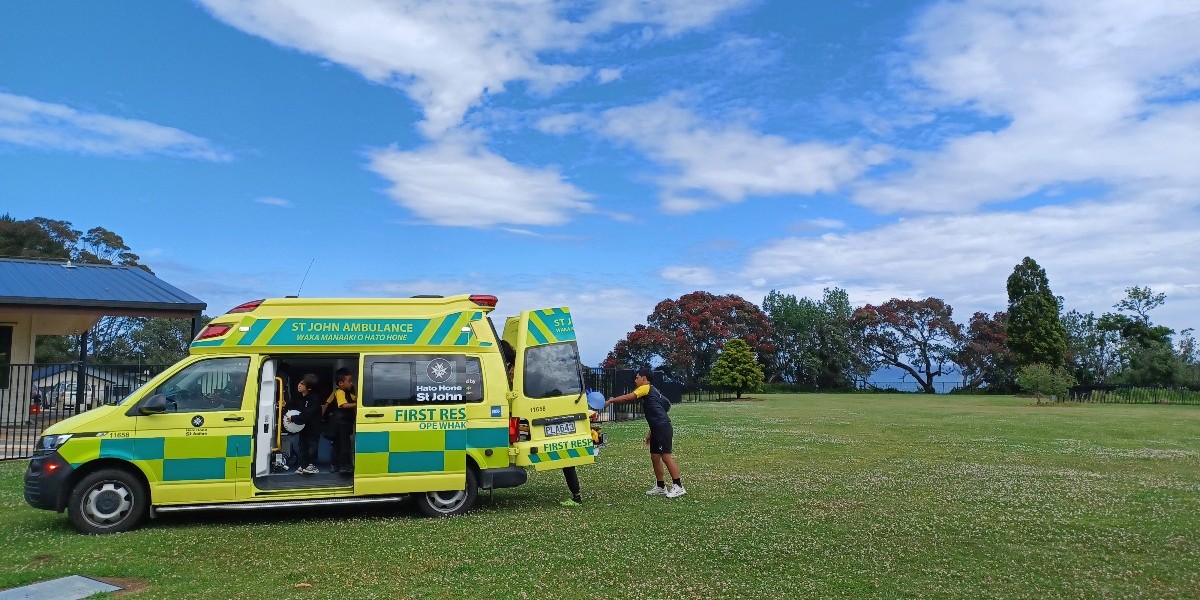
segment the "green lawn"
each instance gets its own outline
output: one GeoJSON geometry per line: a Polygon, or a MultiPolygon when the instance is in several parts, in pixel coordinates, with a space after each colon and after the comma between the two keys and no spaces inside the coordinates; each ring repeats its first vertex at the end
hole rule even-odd
{"type": "Polygon", "coordinates": [[[1029,399],[896,395],[779,395],[759,401],[678,405],[674,409],[676,452],[690,494],[677,500],[642,495],[653,480],[643,446],[644,423],[607,424],[610,442],[597,466],[581,469],[586,505],[571,509],[556,505],[568,495],[559,472],[536,474],[524,488],[499,491],[467,517],[443,520],[420,519],[405,507],[230,513],[162,517],[129,534],[87,538],[72,532],[63,515],[29,509],[21,498],[23,462],[0,465],[0,589],[73,573],[144,580],[148,587],[137,597],[494,597],[498,598],[887,597],[1092,597],[1195,598],[1200,590],[1200,407],[1125,405],[1032,406],[1029,399]]]}

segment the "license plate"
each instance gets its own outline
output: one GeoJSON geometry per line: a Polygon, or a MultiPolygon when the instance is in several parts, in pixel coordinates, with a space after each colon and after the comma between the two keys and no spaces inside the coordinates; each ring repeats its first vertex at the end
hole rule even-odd
{"type": "Polygon", "coordinates": [[[575,421],[568,421],[568,422],[550,424],[544,425],[545,429],[544,436],[548,437],[572,434],[576,432],[575,421]]]}

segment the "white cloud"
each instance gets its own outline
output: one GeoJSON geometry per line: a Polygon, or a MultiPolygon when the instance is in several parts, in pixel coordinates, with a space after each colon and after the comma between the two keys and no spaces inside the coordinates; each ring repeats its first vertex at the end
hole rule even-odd
{"type": "Polygon", "coordinates": [[[0,141],[33,148],[103,155],[129,156],[157,154],[212,161],[228,161],[231,157],[213,146],[208,140],[176,129],[140,120],[130,119],[77,110],[61,104],[47,103],[27,97],[0,92],[0,141]]]}
{"type": "Polygon", "coordinates": [[[1195,261],[1196,231],[1200,230],[1200,199],[1191,190],[1165,189],[1111,202],[1089,202],[1017,212],[908,218],[874,230],[779,240],[752,251],[742,276],[762,290],[774,288],[816,290],[834,285],[848,290],[854,303],[886,301],[889,297],[942,297],[957,308],[962,321],[974,310],[1001,311],[1007,304],[1005,281],[1024,256],[1031,256],[1047,270],[1053,291],[1066,299],[1066,308],[1102,312],[1123,295],[1123,288],[1139,284],[1174,291],[1158,314],[1170,327],[1196,326],[1195,308],[1200,300],[1200,270],[1195,261]]]}
{"type": "Polygon", "coordinates": [[[1163,0],[1131,3],[1120,0],[1056,0],[1052,2],[979,0],[937,4],[922,16],[909,40],[914,54],[908,71],[926,91],[921,99],[935,109],[963,109],[998,120],[1002,124],[993,131],[979,131],[950,140],[937,150],[910,154],[911,168],[884,180],[864,183],[857,191],[855,201],[878,210],[968,210],[986,203],[1004,201],[1068,183],[1103,183],[1132,191],[1147,185],[1200,185],[1200,136],[1187,133],[1200,130],[1200,104],[1194,94],[1200,87],[1200,11],[1186,2],[1163,0]]]}
{"type": "Polygon", "coordinates": [[[426,221],[440,225],[484,228],[506,225],[527,225],[550,226],[563,224],[577,212],[593,212],[587,194],[565,181],[557,169],[528,167],[516,164],[486,150],[455,141],[445,141],[418,150],[404,151],[395,148],[377,149],[370,153],[369,168],[392,184],[387,193],[393,200],[426,221]]]}
{"type": "Polygon", "coordinates": [[[608,83],[620,79],[622,76],[622,70],[615,68],[602,68],[597,71],[597,80],[601,83],[608,83]]]}
{"type": "Polygon", "coordinates": [[[292,208],[293,204],[288,200],[275,197],[261,197],[255,199],[255,202],[271,206],[286,208],[292,208]]]}
{"type": "Polygon", "coordinates": [[[816,142],[794,143],[780,136],[764,134],[737,123],[720,126],[702,122],[695,114],[680,106],[676,98],[664,98],[649,104],[612,109],[604,113],[599,127],[604,135],[632,145],[672,171],[660,176],[662,208],[669,213],[687,213],[741,201],[750,196],[829,193],[858,177],[871,165],[880,162],[883,157],[880,150],[861,148],[857,144],[837,145],[816,142]]]}
{"type": "Polygon", "coordinates": [[[623,287],[588,286],[569,275],[559,275],[543,280],[534,280],[515,285],[510,281],[486,275],[469,275],[457,280],[435,280],[363,281],[349,282],[346,287],[354,295],[377,297],[404,297],[420,294],[450,295],[464,293],[479,293],[495,295],[500,300],[491,318],[502,329],[505,317],[515,315],[524,310],[565,306],[571,309],[582,359],[589,366],[598,365],[618,341],[637,324],[642,323],[659,300],[623,287]]]}
{"type": "Polygon", "coordinates": [[[538,55],[547,51],[576,51],[589,37],[621,24],[647,24],[671,35],[705,25],[749,0],[671,0],[651,3],[634,0],[607,0],[591,4],[590,13],[565,15],[569,8],[554,0],[462,0],[370,2],[263,0],[200,0],[215,17],[243,31],[345,65],[370,80],[402,88],[423,108],[425,119],[422,132],[435,139],[458,125],[467,111],[486,94],[500,94],[511,81],[527,81],[535,91],[545,91],[582,78],[588,71],[571,65],[543,63],[538,55]]]}
{"type": "Polygon", "coordinates": [[[717,278],[712,269],[706,267],[686,266],[668,266],[661,271],[660,275],[665,279],[691,286],[704,286],[711,285],[717,282],[717,278]]]}

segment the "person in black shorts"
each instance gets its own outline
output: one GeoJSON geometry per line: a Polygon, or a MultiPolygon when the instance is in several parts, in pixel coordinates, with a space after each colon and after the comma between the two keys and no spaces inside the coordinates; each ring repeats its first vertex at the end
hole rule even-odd
{"type": "Polygon", "coordinates": [[[663,495],[669,498],[676,498],[686,494],[686,489],[682,486],[680,471],[672,455],[673,429],[668,413],[670,404],[668,399],[650,385],[651,370],[647,367],[643,367],[637,371],[634,382],[636,387],[633,392],[606,400],[606,408],[612,404],[641,399],[643,404],[643,412],[649,426],[646,442],[650,449],[652,464],[656,480],[656,486],[647,491],[647,495],[663,495]],[[664,468],[671,476],[673,485],[667,490],[664,480],[664,468]]]}

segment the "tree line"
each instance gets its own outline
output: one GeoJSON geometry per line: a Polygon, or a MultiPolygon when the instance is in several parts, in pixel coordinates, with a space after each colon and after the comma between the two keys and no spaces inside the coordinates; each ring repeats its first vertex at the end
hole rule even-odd
{"type": "Polygon", "coordinates": [[[739,340],[734,355],[751,357],[766,383],[787,383],[795,389],[829,391],[856,389],[879,369],[889,367],[903,372],[928,393],[935,393],[935,381],[953,377],[957,390],[1011,393],[1019,389],[1060,392],[1073,385],[1127,384],[1141,386],[1166,386],[1200,382],[1200,367],[1192,328],[1177,332],[1152,322],[1151,311],[1165,303],[1166,296],[1147,287],[1131,286],[1110,313],[1064,311],[1064,300],[1052,293],[1046,272],[1033,259],[1026,256],[1007,279],[1008,309],[992,313],[976,312],[964,323],[955,321],[952,307],[940,298],[909,299],[893,298],[881,304],[852,307],[845,289],[827,288],[819,300],[771,290],[760,307],[736,295],[717,295],[700,290],[658,303],[651,314],[616,344],[601,366],[630,368],[653,364],[694,386],[721,385],[741,391],[754,374],[742,366],[747,360],[732,358],[716,367],[731,340],[739,340]]]}
{"type": "MultiPolygon", "coordinates": [[[[18,220],[4,213],[0,218],[0,257],[68,261],[80,264],[99,264],[137,267],[153,273],[130,248],[120,235],[101,227],[94,227],[84,232],[74,228],[70,222],[38,217],[27,220],[18,220]]],[[[100,364],[170,364],[185,356],[192,337],[191,320],[135,317],[102,317],[89,332],[85,354],[88,361],[100,364]]],[[[39,364],[68,363],[79,359],[80,335],[66,336],[39,336],[36,341],[35,362],[39,364]]]]}

